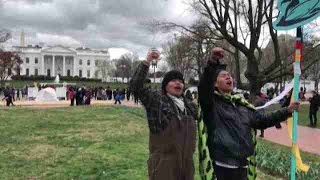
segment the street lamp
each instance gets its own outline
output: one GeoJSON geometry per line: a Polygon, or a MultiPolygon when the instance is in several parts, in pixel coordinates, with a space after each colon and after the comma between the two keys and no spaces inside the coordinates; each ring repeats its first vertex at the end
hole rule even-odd
{"type": "Polygon", "coordinates": [[[155,69],[157,68],[157,59],[153,59],[152,64],[151,64],[154,69],[154,86],[156,86],[156,82],[155,81],[156,79],[156,75],[155,71],[156,73],[155,69]]]}
{"type": "Polygon", "coordinates": [[[154,69],[154,87],[156,90],[156,72],[155,74],[156,70],[155,70],[157,67],[157,63],[160,58],[160,56],[159,58],[160,52],[155,48],[151,48],[150,50],[152,53],[156,53],[156,55],[151,57],[153,57],[152,63],[151,61],[151,64],[154,69]]]}

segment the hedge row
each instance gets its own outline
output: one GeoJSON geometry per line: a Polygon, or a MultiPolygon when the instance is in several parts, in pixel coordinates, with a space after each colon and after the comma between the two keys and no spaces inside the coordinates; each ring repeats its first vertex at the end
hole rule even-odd
{"type": "MultiPolygon", "coordinates": [[[[270,174],[288,178],[290,175],[290,150],[286,150],[277,148],[277,151],[276,149],[269,146],[265,143],[258,142],[257,147],[257,166],[266,171],[270,174]]],[[[309,171],[307,173],[299,172],[296,175],[296,179],[299,180],[319,180],[320,174],[320,162],[313,161],[309,159],[310,160],[302,158],[304,163],[308,164],[310,167],[309,171]]]]}

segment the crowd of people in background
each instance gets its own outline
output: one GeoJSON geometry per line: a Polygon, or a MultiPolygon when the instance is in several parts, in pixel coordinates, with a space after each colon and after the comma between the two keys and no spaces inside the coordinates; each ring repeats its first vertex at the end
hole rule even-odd
{"type": "Polygon", "coordinates": [[[25,88],[15,89],[17,88],[7,87],[0,87],[0,96],[3,96],[2,101],[6,101],[6,106],[11,106],[9,105],[15,106],[13,102],[19,100],[26,99],[27,97],[27,87],[28,89],[27,85],[25,88]]]}
{"type": "MultiPolygon", "coordinates": [[[[117,88],[112,90],[112,88],[108,86],[107,88],[100,87],[92,88],[87,88],[81,87],[83,88],[75,87],[69,87],[67,93],[67,100],[70,100],[70,105],[72,106],[77,105],[90,105],[91,100],[101,100],[114,101],[114,104],[121,104],[121,102],[125,100],[128,101],[134,101],[135,104],[139,104],[139,99],[132,94],[129,88],[124,89],[126,88],[121,89],[117,88]],[[75,101],[76,103],[73,102],[75,101]]],[[[193,100],[197,99],[197,92],[195,91],[191,92],[190,90],[186,90],[185,95],[188,99],[193,100]]]]}
{"type": "Polygon", "coordinates": [[[67,100],[70,100],[70,105],[72,106],[77,105],[90,105],[92,99],[97,100],[114,101],[114,104],[121,104],[121,100],[122,101],[126,100],[129,101],[131,100],[135,102],[135,104],[139,104],[139,100],[138,98],[131,95],[131,91],[127,88],[126,90],[125,88],[121,89],[117,88],[118,89],[112,89],[112,88],[108,86],[107,88],[99,87],[94,88],[76,87],[69,87],[67,93],[67,100]]]}
{"type": "MultiPolygon", "coordinates": [[[[97,100],[114,101],[114,104],[121,104],[121,102],[125,100],[130,101],[134,101],[135,104],[139,104],[139,99],[132,94],[129,88],[118,89],[120,88],[112,89],[109,85],[107,88],[101,87],[90,88],[80,87],[68,87],[67,89],[66,96],[67,100],[70,100],[70,106],[90,105],[92,100],[97,100]]],[[[320,105],[320,97],[316,91],[312,91],[312,96],[307,99],[305,95],[307,90],[305,87],[301,87],[298,96],[300,101],[304,101],[308,100],[310,102],[309,115],[310,122],[309,127],[316,127],[317,123],[317,112],[320,105]]],[[[23,88],[16,88],[8,87],[0,88],[0,95],[3,95],[2,101],[6,101],[6,106],[15,106],[14,102],[28,98],[28,85],[23,88]]],[[[267,89],[266,93],[259,93],[256,98],[254,104],[256,107],[263,106],[267,102],[272,99],[280,93],[284,89],[282,88],[279,92],[272,87],[267,89]]],[[[191,92],[190,90],[186,90],[184,94],[185,97],[193,101],[197,101],[198,96],[196,91],[191,92]]],[[[290,93],[280,101],[280,105],[284,107],[288,106],[291,97],[290,93]]],[[[245,99],[249,99],[249,93],[244,93],[243,95],[245,99]]],[[[275,126],[277,129],[281,129],[281,125],[280,123],[275,126]]],[[[264,137],[264,133],[262,129],[261,132],[260,137],[264,137]]],[[[39,91],[44,88],[46,88],[46,86],[39,87],[39,91]]]]}

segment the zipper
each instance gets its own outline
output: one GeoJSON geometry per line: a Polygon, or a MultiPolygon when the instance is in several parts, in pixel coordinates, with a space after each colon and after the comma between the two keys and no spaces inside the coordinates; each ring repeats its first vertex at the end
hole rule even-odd
{"type": "MultiPolygon", "coordinates": [[[[241,115],[239,110],[236,105],[232,103],[236,113],[237,114],[239,118],[235,117],[235,120],[237,121],[239,128],[240,134],[240,136],[242,131],[241,122],[241,115]]],[[[240,157],[241,151],[241,138],[239,138],[238,143],[239,147],[238,154],[240,157]]]]}

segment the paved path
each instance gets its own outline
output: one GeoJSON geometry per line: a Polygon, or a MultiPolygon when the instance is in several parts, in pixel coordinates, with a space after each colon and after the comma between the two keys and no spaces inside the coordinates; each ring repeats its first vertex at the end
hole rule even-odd
{"type": "MultiPolygon", "coordinates": [[[[298,140],[299,150],[315,154],[320,155],[320,129],[313,128],[301,126],[299,126],[298,129],[298,140]]],[[[267,129],[264,134],[264,139],[272,142],[284,145],[289,146],[292,144],[288,135],[288,131],[286,123],[282,123],[282,129],[277,129],[274,127],[267,129]]],[[[260,134],[260,132],[257,133],[260,134]]]]}

